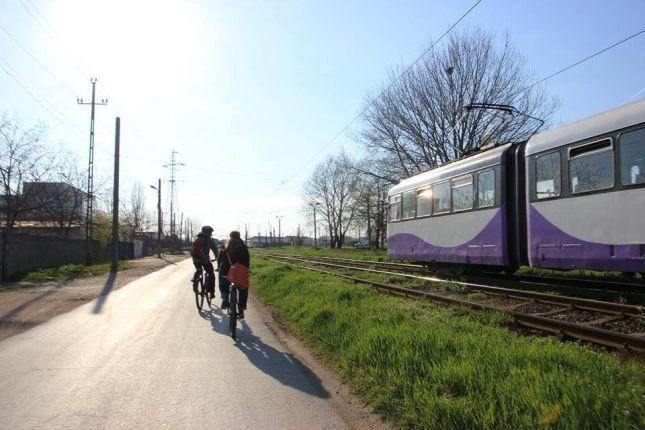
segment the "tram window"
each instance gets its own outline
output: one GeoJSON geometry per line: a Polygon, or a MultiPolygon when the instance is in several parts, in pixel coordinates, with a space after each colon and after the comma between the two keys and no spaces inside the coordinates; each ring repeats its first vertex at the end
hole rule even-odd
{"type": "Polygon", "coordinates": [[[571,148],[569,154],[569,172],[570,188],[572,193],[578,193],[609,188],[613,186],[614,180],[613,154],[611,140],[607,139],[601,141],[592,143],[582,146],[571,148]]]}
{"type": "Polygon", "coordinates": [[[401,194],[393,196],[390,196],[389,215],[390,221],[396,221],[400,220],[401,214],[401,194]]]}
{"type": "Polygon", "coordinates": [[[446,213],[450,211],[450,182],[443,182],[433,186],[433,214],[437,214],[446,213]]]}
{"type": "Polygon", "coordinates": [[[645,129],[640,129],[634,131],[622,134],[619,139],[620,151],[621,184],[625,185],[629,185],[645,183],[645,129]]]}
{"type": "Polygon", "coordinates": [[[561,165],[559,152],[554,152],[543,155],[537,157],[535,163],[535,180],[536,196],[538,199],[542,199],[559,196],[561,187],[561,165]]]}
{"type": "Polygon", "coordinates": [[[432,188],[428,187],[417,190],[417,216],[426,216],[432,214],[432,188]]]}
{"type": "Polygon", "coordinates": [[[452,189],[453,211],[460,211],[472,209],[473,205],[473,181],[471,173],[452,180],[452,189]]]}
{"type": "Polygon", "coordinates": [[[402,219],[414,218],[416,214],[416,198],[415,200],[416,192],[414,191],[404,192],[402,199],[402,219]]]}
{"type": "Polygon", "coordinates": [[[478,207],[490,207],[495,205],[495,171],[493,169],[484,171],[478,173],[478,207]]]}

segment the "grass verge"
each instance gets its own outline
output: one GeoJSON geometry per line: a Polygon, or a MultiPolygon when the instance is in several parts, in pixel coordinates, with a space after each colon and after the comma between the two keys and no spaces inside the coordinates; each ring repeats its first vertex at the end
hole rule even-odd
{"type": "Polygon", "coordinates": [[[625,429],[645,427],[645,366],[638,363],[622,364],[613,357],[595,352],[574,343],[563,343],[551,338],[519,337],[501,327],[510,322],[505,315],[439,307],[430,303],[409,301],[380,295],[373,290],[329,275],[322,275],[258,259],[254,263],[252,283],[257,295],[294,333],[308,344],[374,410],[397,427],[439,429],[455,428],[518,429],[548,428],[561,429],[600,428],[625,429]]]}
{"type": "MultiPolygon", "coordinates": [[[[110,262],[90,265],[78,265],[70,264],[61,266],[57,268],[46,268],[31,272],[22,277],[20,281],[35,282],[43,282],[50,281],[61,282],[86,277],[106,274],[110,272],[111,266],[110,262]]],[[[118,266],[119,271],[128,269],[132,267],[132,263],[127,261],[121,261],[118,266]]]]}
{"type": "MultiPolygon", "coordinates": [[[[375,250],[348,248],[334,249],[326,248],[298,247],[288,246],[290,247],[257,249],[258,254],[263,252],[274,253],[296,254],[314,257],[330,257],[384,262],[391,261],[386,250],[375,250]]],[[[568,277],[582,279],[587,279],[620,282],[628,282],[645,283],[645,278],[640,274],[636,274],[632,277],[626,277],[622,272],[581,270],[555,270],[521,266],[515,274],[522,275],[549,276],[556,277],[568,277]]]]}

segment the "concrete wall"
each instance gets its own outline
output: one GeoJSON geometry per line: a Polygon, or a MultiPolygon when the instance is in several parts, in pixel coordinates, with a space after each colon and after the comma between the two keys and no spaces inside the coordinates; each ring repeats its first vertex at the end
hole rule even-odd
{"type": "MultiPolygon", "coordinates": [[[[7,256],[6,266],[7,270],[7,279],[14,279],[24,274],[42,268],[57,267],[67,264],[84,264],[86,259],[86,244],[84,239],[69,239],[54,237],[23,234],[12,234],[10,241],[10,250],[7,256]]],[[[111,257],[111,246],[104,247],[97,241],[93,241],[93,262],[109,261],[111,257]]],[[[134,248],[132,243],[119,242],[121,259],[134,259],[134,248]]],[[[0,235],[0,259],[2,251],[2,235],[0,235]]]]}

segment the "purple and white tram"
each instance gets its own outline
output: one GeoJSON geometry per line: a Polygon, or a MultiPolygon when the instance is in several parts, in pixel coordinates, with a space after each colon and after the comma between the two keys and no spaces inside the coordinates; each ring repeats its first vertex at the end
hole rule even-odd
{"type": "Polygon", "coordinates": [[[508,267],[523,265],[556,269],[617,270],[627,272],[645,272],[645,100],[641,100],[554,130],[534,136],[526,142],[502,145],[404,180],[391,189],[389,195],[388,252],[391,258],[423,262],[508,267]]]}

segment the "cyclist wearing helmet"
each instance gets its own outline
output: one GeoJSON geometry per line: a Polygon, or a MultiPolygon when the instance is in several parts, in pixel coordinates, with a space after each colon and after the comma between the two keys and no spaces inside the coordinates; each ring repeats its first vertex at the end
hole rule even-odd
{"type": "Polygon", "coordinates": [[[218,253],[217,245],[216,241],[212,238],[213,228],[209,226],[203,226],[194,243],[191,254],[193,258],[193,263],[196,269],[195,275],[191,281],[191,284],[203,267],[209,275],[209,281],[207,287],[212,299],[215,295],[214,289],[215,283],[214,268],[210,258],[210,251],[212,250],[216,260],[217,259],[218,253]]]}

